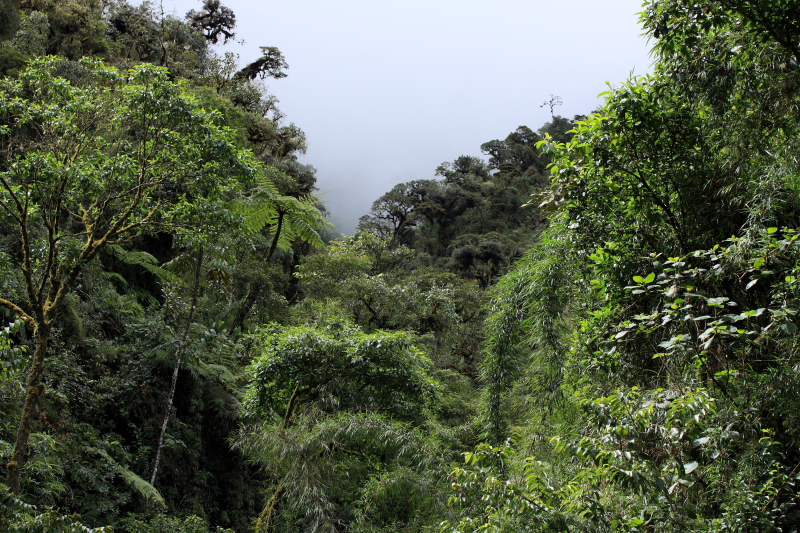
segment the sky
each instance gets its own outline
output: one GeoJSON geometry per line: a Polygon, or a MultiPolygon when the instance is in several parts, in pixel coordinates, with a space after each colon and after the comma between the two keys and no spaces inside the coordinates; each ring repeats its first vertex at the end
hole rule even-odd
{"type": "MultiPolygon", "coordinates": [[[[219,49],[239,54],[243,65],[260,57],[259,46],[278,46],[290,66],[287,79],[268,80],[268,91],[278,97],[280,110],[308,136],[308,152],[300,160],[317,168],[317,181],[332,220],[343,234],[353,235],[360,216],[369,213],[372,202],[399,182],[434,178],[436,166],[464,155],[482,156],[479,145],[494,139],[502,139],[522,124],[537,129],[550,119],[550,108],[540,106],[554,94],[564,102],[554,112],[565,117],[589,113],[600,105],[599,94],[607,89],[607,82],[617,85],[632,76],[650,72],[652,62],[648,45],[637,22],[642,0],[492,0],[294,0],[278,2],[259,0],[222,0],[237,16],[237,41],[219,49]]],[[[183,17],[189,9],[201,9],[202,0],[162,0],[165,11],[183,17]]]]}

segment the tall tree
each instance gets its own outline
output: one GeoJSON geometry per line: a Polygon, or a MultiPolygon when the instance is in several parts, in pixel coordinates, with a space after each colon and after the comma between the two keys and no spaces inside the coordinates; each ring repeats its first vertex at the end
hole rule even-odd
{"type": "Polygon", "coordinates": [[[0,304],[26,319],[36,341],[14,451],[8,466],[8,483],[14,492],[19,490],[20,472],[26,460],[29,436],[44,387],[42,383],[53,324],[66,299],[88,265],[106,248],[147,232],[209,230],[235,221],[223,207],[241,183],[248,183],[254,172],[250,159],[231,144],[228,132],[214,124],[214,118],[196,107],[162,69],[144,65],[124,73],[96,61],[84,60],[77,64],[50,58],[34,62],[18,79],[0,81],[0,132],[3,148],[0,170],[0,206],[4,223],[15,228],[17,239],[10,254],[25,293],[3,295],[0,304]]]}

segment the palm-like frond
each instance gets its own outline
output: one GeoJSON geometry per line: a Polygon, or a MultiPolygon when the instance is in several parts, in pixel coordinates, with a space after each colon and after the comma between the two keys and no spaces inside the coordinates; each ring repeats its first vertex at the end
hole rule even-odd
{"type": "Polygon", "coordinates": [[[273,180],[280,171],[271,167],[258,178],[258,183],[249,196],[232,201],[229,205],[236,212],[244,217],[247,230],[251,233],[256,233],[268,228],[277,236],[276,247],[287,250],[297,238],[314,246],[322,246],[323,242],[319,234],[319,230],[335,228],[317,208],[320,199],[310,195],[299,198],[280,194],[273,180]]]}
{"type": "Polygon", "coordinates": [[[154,275],[161,281],[176,281],[177,279],[173,273],[159,266],[158,261],[154,256],[146,252],[140,251],[130,251],[117,244],[106,245],[105,252],[122,262],[129,265],[139,266],[154,275]]]}
{"type": "MultiPolygon", "coordinates": [[[[196,258],[190,253],[183,253],[178,255],[163,265],[162,270],[169,273],[174,277],[169,281],[178,281],[187,286],[192,286],[196,267],[196,258]]],[[[201,278],[205,280],[220,281],[229,284],[232,278],[230,271],[230,265],[225,261],[219,259],[212,252],[214,251],[207,248],[205,254],[205,258],[201,266],[201,278]]]]}
{"type": "Polygon", "coordinates": [[[165,502],[159,491],[147,481],[128,469],[120,467],[120,473],[128,485],[141,495],[148,501],[165,507],[165,502]]]}
{"type": "Polygon", "coordinates": [[[124,467],[114,460],[105,450],[97,448],[93,450],[115,468],[128,485],[148,501],[159,505],[160,506],[165,506],[165,500],[158,490],[151,484],[130,470],[124,467]]]}

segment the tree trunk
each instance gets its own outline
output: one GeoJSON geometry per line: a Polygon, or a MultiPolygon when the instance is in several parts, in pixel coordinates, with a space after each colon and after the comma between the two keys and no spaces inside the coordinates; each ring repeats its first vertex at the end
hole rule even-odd
{"type": "Polygon", "coordinates": [[[237,313],[235,318],[228,331],[230,336],[238,327],[243,330],[246,319],[258,299],[262,290],[262,283],[255,281],[245,300],[237,313]]]}
{"type": "Polygon", "coordinates": [[[270,533],[272,529],[273,525],[272,521],[279,502],[284,489],[284,482],[282,481],[267,503],[256,523],[256,533],[270,533]]]}
{"type": "Polygon", "coordinates": [[[191,306],[185,329],[179,345],[176,357],[176,362],[172,377],[171,388],[168,397],[168,401],[157,446],[157,450],[153,470],[151,477],[150,484],[154,486],[158,471],[166,431],[171,413],[181,361],[184,353],[197,304],[199,292],[204,252],[202,247],[198,255],[191,306]]]}
{"type": "MultiPolygon", "coordinates": [[[[230,335],[238,328],[244,329],[244,324],[246,319],[256,302],[262,290],[262,285],[256,281],[239,310],[233,322],[228,331],[230,335]]],[[[282,228],[285,213],[281,211],[279,213],[274,236],[269,249],[267,257],[265,259],[265,263],[269,263],[277,248],[282,228]]]]}
{"type": "Polygon", "coordinates": [[[267,263],[270,261],[277,247],[282,229],[282,226],[285,214],[283,211],[279,211],[278,220],[276,225],[275,234],[272,242],[268,252],[268,255],[265,261],[267,263]]]}
{"type": "Polygon", "coordinates": [[[7,483],[13,493],[18,494],[20,486],[20,473],[25,464],[29,438],[34,420],[44,388],[41,379],[44,369],[44,359],[46,354],[52,327],[47,318],[34,325],[35,350],[31,367],[28,376],[28,381],[23,408],[13,453],[7,467],[7,483]]]}

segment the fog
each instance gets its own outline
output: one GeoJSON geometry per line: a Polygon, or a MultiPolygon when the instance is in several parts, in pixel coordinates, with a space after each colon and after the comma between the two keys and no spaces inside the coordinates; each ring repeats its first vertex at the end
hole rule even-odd
{"type": "MultiPolygon", "coordinates": [[[[290,65],[287,79],[269,80],[269,91],[278,97],[282,112],[307,133],[309,148],[302,161],[317,168],[318,183],[333,221],[342,233],[353,234],[359,217],[368,212],[373,201],[396,183],[433,177],[437,165],[463,155],[481,156],[480,144],[502,138],[522,124],[537,129],[550,118],[550,108],[540,106],[552,93],[564,101],[554,112],[566,117],[590,112],[601,103],[597,95],[607,89],[606,83],[619,84],[633,74],[640,75],[650,71],[649,47],[637,22],[642,0],[569,0],[558,2],[535,0],[496,0],[492,3],[474,0],[360,0],[267,2],[252,0],[222,0],[237,16],[237,40],[219,49],[240,54],[242,64],[260,57],[259,46],[278,46],[290,65]]],[[[182,16],[190,9],[200,9],[201,0],[163,0],[164,10],[182,16]]]]}

